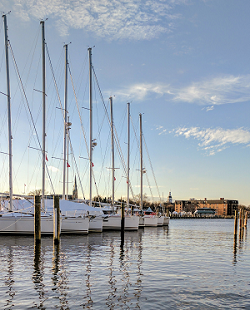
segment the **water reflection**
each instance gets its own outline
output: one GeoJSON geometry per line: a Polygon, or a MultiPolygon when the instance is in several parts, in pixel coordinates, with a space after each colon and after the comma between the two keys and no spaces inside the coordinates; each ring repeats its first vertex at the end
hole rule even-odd
{"type": "Polygon", "coordinates": [[[92,263],[91,261],[92,247],[89,243],[87,246],[86,267],[86,295],[85,297],[86,301],[84,305],[83,303],[83,307],[88,309],[92,309],[93,304],[91,288],[91,274],[92,268],[91,270],[92,263]]]}
{"type": "MultiPolygon", "coordinates": [[[[107,305],[109,309],[114,309],[115,305],[116,293],[117,290],[116,285],[116,281],[113,269],[115,268],[113,267],[114,263],[115,249],[114,242],[114,238],[111,238],[109,246],[110,246],[110,260],[108,268],[109,270],[109,286],[110,284],[109,292],[108,296],[106,300],[106,305],[107,305]]],[[[123,247],[122,245],[121,250],[123,253],[123,247]]],[[[124,253],[120,254],[123,255],[123,254],[124,253]]]]}
{"type": "Polygon", "coordinates": [[[32,277],[33,282],[35,291],[37,291],[39,296],[39,304],[35,303],[33,304],[40,309],[45,309],[43,305],[44,301],[46,300],[45,295],[43,280],[44,272],[43,261],[43,257],[41,251],[41,244],[42,243],[38,242],[34,244],[34,269],[32,277]]]}
{"type": "Polygon", "coordinates": [[[55,290],[58,295],[59,300],[60,304],[60,309],[69,309],[68,304],[69,304],[68,297],[68,292],[70,289],[68,285],[68,272],[69,274],[67,263],[67,256],[65,252],[59,249],[61,249],[60,245],[57,247],[58,246],[54,245],[54,259],[53,263],[54,269],[54,275],[57,287],[57,289],[55,290]]]}
{"type": "Polygon", "coordinates": [[[142,234],[143,233],[139,232],[138,250],[137,263],[137,279],[135,285],[135,290],[134,294],[136,298],[136,309],[141,309],[140,304],[140,300],[142,289],[142,282],[141,278],[143,275],[141,271],[142,263],[142,252],[143,248],[142,243],[142,234]]]}
{"type": "Polygon", "coordinates": [[[242,240],[232,238],[233,228],[233,221],[223,222],[195,220],[182,220],[173,222],[170,228],[145,229],[134,232],[125,232],[124,244],[121,246],[120,232],[111,232],[86,236],[64,236],[59,245],[53,245],[53,238],[43,238],[41,244],[34,247],[33,238],[21,237],[8,237],[0,238],[0,252],[2,263],[0,271],[2,275],[0,279],[0,309],[101,309],[153,309],[165,309],[190,308],[194,309],[245,308],[249,305],[249,278],[246,271],[250,268],[246,229],[242,240]]]}
{"type": "Polygon", "coordinates": [[[10,247],[8,248],[9,252],[7,258],[7,262],[8,270],[7,275],[5,279],[5,284],[8,288],[7,292],[6,292],[8,295],[6,302],[5,309],[10,309],[15,306],[14,305],[13,301],[14,301],[15,292],[14,287],[13,288],[15,282],[14,279],[13,273],[14,269],[13,256],[13,251],[12,247],[10,247]]]}

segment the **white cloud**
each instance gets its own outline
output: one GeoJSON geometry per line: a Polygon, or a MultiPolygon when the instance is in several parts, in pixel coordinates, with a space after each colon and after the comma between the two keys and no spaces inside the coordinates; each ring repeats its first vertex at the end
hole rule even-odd
{"type": "MultiPolygon", "coordinates": [[[[193,83],[192,85],[176,91],[174,99],[178,101],[182,101],[190,103],[196,103],[202,105],[209,105],[213,106],[218,105],[229,103],[245,102],[250,100],[250,75],[246,75],[236,76],[228,75],[230,76],[219,77],[204,81],[200,82],[193,83]]],[[[206,110],[209,111],[209,109],[206,110]]]]}
{"type": "Polygon", "coordinates": [[[48,170],[50,170],[52,172],[56,172],[61,171],[59,169],[53,166],[48,166],[48,170]]]}
{"type": "Polygon", "coordinates": [[[178,89],[168,84],[158,83],[139,83],[125,87],[116,91],[107,91],[107,96],[111,93],[115,93],[116,97],[122,100],[132,100],[141,101],[146,99],[150,99],[153,95],[159,97],[167,96],[168,100],[172,99],[176,101],[180,101],[188,103],[195,103],[199,105],[206,105],[203,109],[207,112],[213,110],[215,106],[228,103],[236,103],[250,101],[250,75],[235,76],[229,75],[230,76],[219,77],[201,82],[196,82],[191,85],[181,89],[178,89]]]}
{"type": "MultiPolygon", "coordinates": [[[[121,100],[127,100],[125,99],[141,101],[149,97],[153,94],[159,96],[168,95],[172,94],[170,90],[170,86],[156,83],[139,83],[124,88],[119,90],[115,91],[115,96],[121,100]]],[[[108,95],[112,92],[108,91],[107,93],[108,95]]]]}
{"type": "Polygon", "coordinates": [[[144,2],[137,0],[126,0],[122,1],[110,0],[21,0],[9,0],[14,3],[13,10],[19,18],[27,21],[31,18],[42,19],[49,17],[55,18],[59,32],[63,35],[68,35],[69,28],[82,29],[92,32],[101,37],[107,37],[110,39],[116,39],[125,38],[137,40],[146,39],[150,39],[158,36],[162,33],[168,32],[173,29],[173,22],[181,16],[172,12],[175,6],[185,4],[189,2],[188,0],[179,0],[181,1],[167,0],[163,1],[159,0],[148,0],[144,2]]]}
{"type": "Polygon", "coordinates": [[[189,128],[181,127],[183,128],[178,128],[172,131],[178,136],[183,136],[188,139],[192,138],[196,139],[200,141],[199,146],[202,149],[208,152],[209,155],[213,155],[217,152],[220,152],[227,148],[231,144],[243,144],[249,146],[250,142],[250,131],[242,128],[236,129],[224,129],[220,128],[214,129],[201,129],[198,127],[193,127],[189,128]]]}

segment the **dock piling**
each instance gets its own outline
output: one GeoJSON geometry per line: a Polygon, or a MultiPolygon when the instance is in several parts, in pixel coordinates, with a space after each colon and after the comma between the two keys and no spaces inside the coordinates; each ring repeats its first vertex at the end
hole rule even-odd
{"type": "Polygon", "coordinates": [[[246,229],[247,227],[248,213],[248,212],[247,210],[245,213],[245,220],[244,225],[246,229]]]}
{"type": "Polygon", "coordinates": [[[40,243],[41,241],[41,196],[36,195],[34,198],[34,210],[35,208],[34,217],[34,235],[35,243],[40,243]]]}
{"type": "Polygon", "coordinates": [[[59,244],[60,236],[60,211],[59,196],[55,195],[53,198],[53,232],[53,236],[54,244],[59,244]]]}
{"type": "Polygon", "coordinates": [[[124,241],[124,234],[125,218],[125,214],[124,205],[121,201],[121,242],[123,245],[124,241]]]}

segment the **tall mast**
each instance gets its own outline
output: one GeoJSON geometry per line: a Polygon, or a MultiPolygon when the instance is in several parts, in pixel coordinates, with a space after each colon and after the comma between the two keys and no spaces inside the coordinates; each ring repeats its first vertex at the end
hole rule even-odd
{"type": "Polygon", "coordinates": [[[112,206],[114,206],[114,182],[115,178],[114,173],[114,140],[113,123],[113,104],[112,97],[110,97],[110,109],[111,125],[111,148],[112,164],[112,196],[112,206]]]}
{"type": "Polygon", "coordinates": [[[68,192],[69,176],[69,163],[68,165],[69,161],[69,138],[70,140],[69,132],[70,128],[71,130],[70,126],[73,124],[69,122],[69,117],[68,115],[67,124],[67,134],[66,138],[67,142],[67,160],[66,158],[67,164],[67,187],[66,196],[66,200],[68,200],[68,192]]]}
{"type": "Polygon", "coordinates": [[[89,152],[90,152],[89,156],[90,172],[90,190],[89,205],[92,206],[92,142],[93,144],[92,137],[92,48],[88,48],[89,56],[89,100],[90,118],[90,148],[89,152]]]}
{"type": "Polygon", "coordinates": [[[64,106],[64,141],[63,156],[64,154],[63,161],[63,192],[62,199],[65,199],[65,185],[66,175],[67,157],[66,159],[67,153],[67,121],[68,123],[67,114],[67,87],[68,81],[67,83],[68,77],[68,45],[66,44],[64,45],[65,49],[65,87],[64,106]]]}
{"type": "Polygon", "coordinates": [[[127,154],[127,208],[129,211],[129,180],[130,164],[130,103],[127,103],[127,107],[128,121],[128,138],[127,147],[128,145],[127,154]]]}
{"type": "Polygon", "coordinates": [[[142,139],[142,115],[140,112],[139,116],[140,126],[140,168],[141,180],[141,184],[140,188],[141,186],[140,201],[141,199],[140,204],[142,210],[143,208],[143,156],[142,139]]]}
{"type": "Polygon", "coordinates": [[[8,116],[8,134],[9,148],[8,153],[9,151],[9,185],[10,205],[10,209],[12,212],[13,206],[13,200],[12,202],[13,194],[13,190],[12,171],[12,141],[11,122],[11,109],[10,94],[10,90],[9,71],[9,65],[8,48],[9,40],[8,42],[7,24],[7,20],[6,15],[3,15],[5,32],[5,44],[6,64],[6,68],[7,88],[7,96],[8,116]]]}
{"type": "Polygon", "coordinates": [[[41,205],[43,210],[44,209],[44,205],[45,185],[45,158],[46,160],[45,154],[46,150],[45,149],[45,139],[46,135],[45,128],[46,108],[46,104],[45,97],[46,99],[45,86],[45,38],[44,21],[42,21],[40,22],[42,29],[42,82],[43,106],[43,126],[42,145],[42,202],[41,200],[42,205],[41,205]]]}

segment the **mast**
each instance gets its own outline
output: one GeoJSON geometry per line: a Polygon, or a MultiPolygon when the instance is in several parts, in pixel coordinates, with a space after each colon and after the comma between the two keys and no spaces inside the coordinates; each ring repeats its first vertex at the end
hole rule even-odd
{"type": "Polygon", "coordinates": [[[141,182],[141,186],[140,201],[141,211],[143,208],[143,156],[142,139],[142,115],[140,112],[139,116],[140,128],[140,166],[141,182]]]}
{"type": "Polygon", "coordinates": [[[89,56],[89,100],[90,118],[90,152],[89,156],[90,174],[90,190],[89,205],[92,206],[92,142],[93,144],[92,137],[92,48],[88,48],[89,56]]]}
{"type": "Polygon", "coordinates": [[[46,135],[45,130],[46,107],[46,103],[45,99],[46,95],[45,90],[45,38],[44,21],[42,21],[40,22],[42,29],[42,82],[43,106],[43,126],[42,145],[42,194],[41,205],[42,209],[44,209],[44,205],[45,185],[45,159],[46,161],[45,152],[46,152],[45,147],[45,139],[46,135]]]}
{"type": "Polygon", "coordinates": [[[67,159],[66,157],[67,165],[67,187],[66,196],[66,200],[68,200],[68,192],[69,176],[69,166],[70,168],[69,163],[69,138],[70,140],[69,132],[70,128],[71,130],[70,126],[73,124],[70,122],[69,121],[69,117],[68,115],[67,128],[67,134],[66,138],[67,142],[67,159]]]}
{"type": "Polygon", "coordinates": [[[11,109],[10,94],[10,90],[9,71],[9,63],[8,50],[8,46],[9,40],[8,42],[7,24],[7,20],[6,15],[3,15],[4,22],[5,36],[5,46],[6,64],[6,68],[7,88],[7,96],[8,116],[8,135],[9,147],[8,145],[9,151],[8,149],[9,157],[9,185],[10,205],[10,209],[12,212],[13,206],[13,190],[12,171],[12,141],[11,122],[11,109]]]}
{"type": "Polygon", "coordinates": [[[112,195],[112,199],[111,203],[113,207],[114,205],[114,182],[115,178],[114,173],[114,140],[113,123],[113,104],[112,97],[110,97],[110,110],[111,126],[111,148],[112,164],[112,195]]]}
{"type": "Polygon", "coordinates": [[[128,137],[127,148],[128,146],[127,153],[127,208],[129,211],[129,180],[130,164],[130,103],[127,103],[127,107],[128,121],[128,137]]]}
{"type": "Polygon", "coordinates": [[[67,157],[66,159],[67,153],[67,121],[68,123],[67,116],[67,87],[68,81],[67,83],[68,77],[68,45],[66,44],[64,45],[65,49],[65,87],[64,106],[64,137],[63,160],[63,192],[62,199],[65,199],[65,185],[66,175],[67,157]]]}

